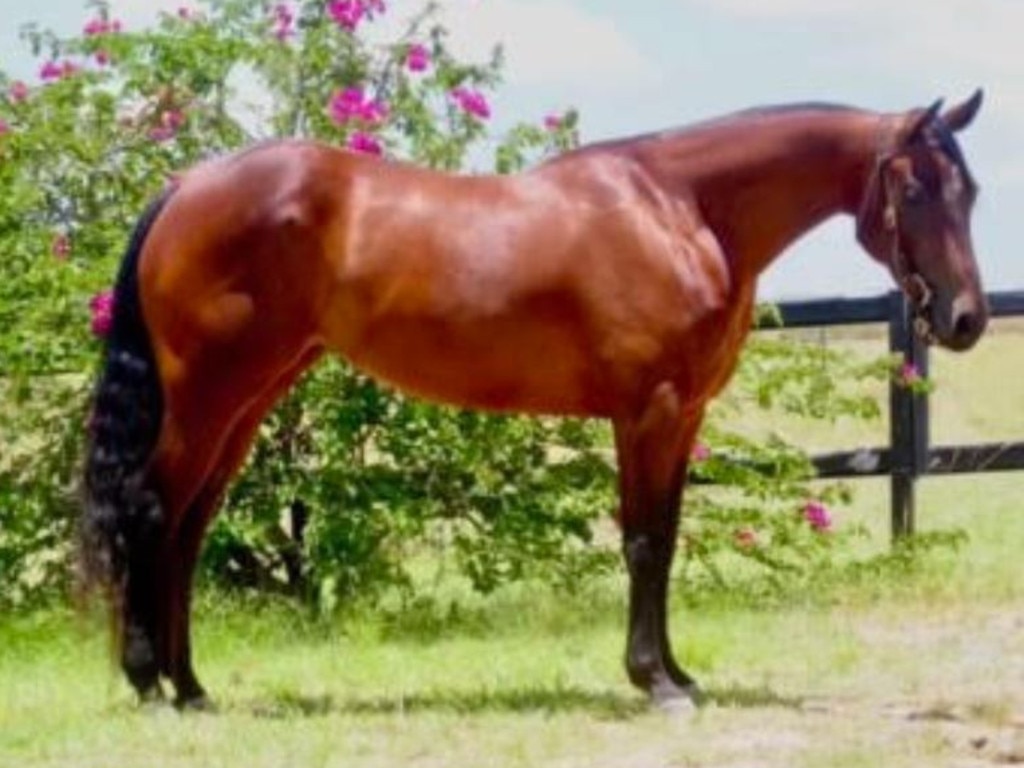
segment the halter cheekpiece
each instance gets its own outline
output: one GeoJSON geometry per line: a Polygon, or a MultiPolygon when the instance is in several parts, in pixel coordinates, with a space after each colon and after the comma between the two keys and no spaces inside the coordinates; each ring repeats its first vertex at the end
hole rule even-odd
{"type": "Polygon", "coordinates": [[[896,282],[912,304],[915,312],[915,327],[922,325],[919,329],[923,336],[928,334],[927,321],[922,315],[931,303],[932,291],[922,276],[912,269],[908,259],[902,248],[899,225],[900,221],[900,208],[898,204],[898,193],[887,169],[895,154],[892,144],[893,130],[884,116],[879,119],[875,157],[871,175],[857,217],[857,230],[863,234],[872,223],[867,221],[876,194],[881,196],[882,211],[881,224],[883,231],[891,243],[888,258],[889,265],[896,282]]]}

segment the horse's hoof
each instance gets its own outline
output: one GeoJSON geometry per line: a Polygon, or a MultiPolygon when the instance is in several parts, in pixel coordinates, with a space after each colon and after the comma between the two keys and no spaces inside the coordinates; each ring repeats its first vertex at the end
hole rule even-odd
{"type": "Polygon", "coordinates": [[[193,695],[195,696],[181,697],[175,700],[175,707],[181,712],[214,713],[218,711],[215,703],[205,694],[193,695]]]}
{"type": "Polygon", "coordinates": [[[674,717],[687,717],[696,713],[704,700],[704,695],[694,683],[683,687],[672,686],[664,690],[651,690],[651,697],[653,705],[664,714],[674,717]]]}
{"type": "Polygon", "coordinates": [[[158,682],[148,687],[137,691],[138,697],[138,704],[141,709],[148,710],[152,710],[162,708],[167,702],[164,691],[158,682]]]}
{"type": "Polygon", "coordinates": [[[696,714],[698,710],[698,706],[694,700],[685,696],[675,696],[670,698],[656,699],[653,703],[657,710],[667,716],[674,718],[685,718],[690,717],[696,714]]]}

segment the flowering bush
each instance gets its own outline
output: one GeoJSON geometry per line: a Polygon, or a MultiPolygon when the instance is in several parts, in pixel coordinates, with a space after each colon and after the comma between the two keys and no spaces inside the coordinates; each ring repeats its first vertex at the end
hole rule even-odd
{"type": "MultiPolygon", "coordinates": [[[[23,602],[67,580],[75,477],[89,387],[102,338],[110,331],[113,303],[110,287],[130,228],[150,198],[175,181],[176,170],[267,137],[302,136],[454,171],[489,146],[506,172],[572,144],[574,121],[555,133],[541,128],[542,115],[493,139],[487,93],[499,83],[499,56],[472,64],[454,58],[432,7],[413,16],[395,41],[370,45],[360,33],[388,11],[381,0],[201,3],[162,16],[155,28],[128,30],[103,3],[93,3],[79,35],[64,39],[31,27],[24,36],[40,59],[34,81],[18,80],[0,72],[0,347],[0,481],[0,603],[23,602]]],[[[551,466],[541,447],[557,441],[559,425],[484,418],[431,409],[383,392],[346,366],[334,363],[317,371],[271,419],[207,551],[207,566],[217,577],[276,585],[328,603],[359,590],[406,580],[404,554],[446,536],[465,573],[482,589],[564,560],[566,572],[605,558],[585,548],[595,487],[607,488],[607,468],[587,458],[594,431],[575,431],[569,444],[583,456],[551,466]],[[403,457],[404,471],[387,471],[369,455],[403,457]],[[309,519],[282,541],[281,516],[309,519]],[[580,476],[575,492],[561,493],[571,472],[580,476]],[[295,555],[302,562],[290,571],[279,569],[295,555]],[[436,457],[427,477],[422,457],[436,457]],[[434,439],[443,450],[423,450],[434,439]],[[458,508],[465,524],[451,522],[458,508]]]]}

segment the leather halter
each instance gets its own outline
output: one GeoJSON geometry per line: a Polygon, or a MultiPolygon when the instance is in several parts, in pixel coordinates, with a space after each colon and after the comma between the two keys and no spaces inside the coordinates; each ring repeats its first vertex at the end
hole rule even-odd
{"type": "MultiPolygon", "coordinates": [[[[888,264],[896,282],[913,307],[917,320],[924,322],[923,314],[930,304],[933,296],[931,288],[920,274],[914,270],[901,246],[899,193],[892,177],[888,172],[889,166],[896,154],[893,144],[892,136],[895,131],[884,117],[879,120],[877,145],[873,169],[856,220],[857,229],[863,240],[868,227],[877,224],[867,221],[877,195],[881,195],[882,210],[881,227],[889,242],[888,264]]],[[[927,329],[921,329],[922,334],[927,333],[927,329]]]]}

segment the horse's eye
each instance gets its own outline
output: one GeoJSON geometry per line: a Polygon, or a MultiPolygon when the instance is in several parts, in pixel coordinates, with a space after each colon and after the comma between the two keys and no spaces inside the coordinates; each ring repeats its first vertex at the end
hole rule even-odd
{"type": "Polygon", "coordinates": [[[903,188],[903,197],[906,202],[913,204],[922,202],[925,197],[925,191],[922,184],[913,180],[909,180],[903,188]]]}

